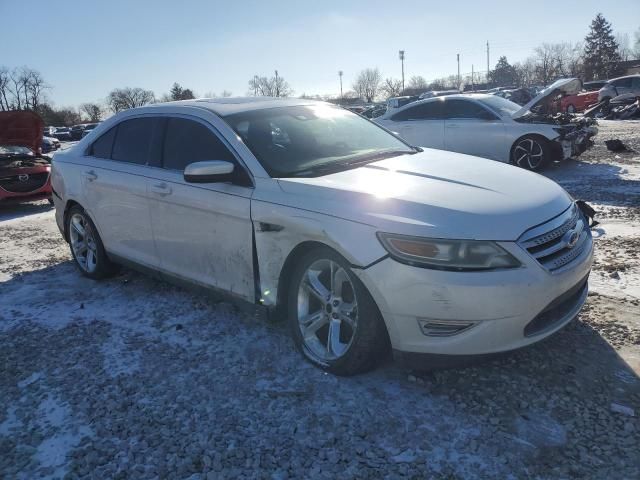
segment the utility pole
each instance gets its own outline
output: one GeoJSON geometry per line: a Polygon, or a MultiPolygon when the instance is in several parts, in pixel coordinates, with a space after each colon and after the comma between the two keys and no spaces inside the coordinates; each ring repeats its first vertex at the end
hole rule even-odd
{"type": "Polygon", "coordinates": [[[489,81],[490,63],[490,51],[489,42],[488,39],[486,45],[487,65],[487,78],[486,82],[488,86],[489,81]]]}
{"type": "Polygon", "coordinates": [[[276,95],[274,96],[278,97],[280,96],[279,93],[279,87],[278,76],[278,72],[279,71],[275,70],[275,91],[276,95]]]}
{"type": "Polygon", "coordinates": [[[472,64],[471,80],[472,86],[472,91],[475,92],[474,79],[474,65],[472,64]]]}
{"type": "Polygon", "coordinates": [[[342,105],[343,101],[343,86],[342,82],[343,72],[341,69],[338,73],[340,81],[340,102],[342,105]]]}
{"type": "Polygon", "coordinates": [[[405,86],[405,80],[404,67],[405,51],[400,49],[399,54],[399,59],[401,60],[402,70],[402,93],[404,96],[405,86]]]}
{"type": "Polygon", "coordinates": [[[258,75],[254,75],[254,96],[256,96],[258,95],[258,91],[259,79],[258,75]]]}
{"type": "Polygon", "coordinates": [[[461,85],[460,70],[460,55],[458,52],[457,57],[457,76],[458,90],[459,90],[461,85]]]}

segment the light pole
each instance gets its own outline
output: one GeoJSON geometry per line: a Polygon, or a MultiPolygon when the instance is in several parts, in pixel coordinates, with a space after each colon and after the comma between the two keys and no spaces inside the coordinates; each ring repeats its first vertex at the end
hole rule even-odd
{"type": "Polygon", "coordinates": [[[399,50],[399,59],[401,60],[402,70],[402,92],[404,96],[405,84],[404,63],[405,55],[405,51],[403,50],[399,50]]]}
{"type": "Polygon", "coordinates": [[[276,97],[278,97],[280,96],[279,87],[278,76],[278,72],[279,71],[275,70],[275,91],[276,97]]]}
{"type": "Polygon", "coordinates": [[[457,54],[457,76],[458,90],[459,90],[461,85],[460,72],[460,54],[457,54]]]}
{"type": "Polygon", "coordinates": [[[343,72],[341,69],[338,73],[340,81],[340,102],[342,105],[343,101],[343,86],[342,82],[343,72]]]}

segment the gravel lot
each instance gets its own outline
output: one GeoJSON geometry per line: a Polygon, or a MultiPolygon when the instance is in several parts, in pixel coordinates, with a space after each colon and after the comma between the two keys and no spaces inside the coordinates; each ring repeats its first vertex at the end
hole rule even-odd
{"type": "Polygon", "coordinates": [[[353,378],[337,378],[323,373],[300,359],[282,324],[267,324],[257,314],[240,309],[224,300],[196,294],[126,270],[112,280],[96,283],[77,274],[47,203],[0,209],[0,478],[283,478],[549,478],[640,479],[640,142],[640,122],[602,121],[595,146],[578,160],[557,165],[546,172],[578,198],[585,199],[599,210],[601,224],[596,231],[596,259],[587,306],[577,320],[546,341],[473,367],[429,373],[410,372],[389,360],[375,372],[353,378]],[[636,151],[616,154],[606,150],[602,140],[617,137],[636,151]]]}

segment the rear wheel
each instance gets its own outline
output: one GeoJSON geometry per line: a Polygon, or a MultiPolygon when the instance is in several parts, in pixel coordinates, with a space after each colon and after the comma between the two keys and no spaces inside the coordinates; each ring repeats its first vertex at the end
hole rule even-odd
{"type": "Polygon", "coordinates": [[[369,370],[384,356],[388,348],[388,338],[384,323],[372,298],[362,283],[352,272],[347,261],[330,248],[317,248],[302,257],[293,271],[288,293],[288,321],[295,344],[305,357],[317,366],[337,375],[351,375],[369,370]]]}
{"type": "Polygon", "coordinates": [[[79,205],[75,205],[67,214],[67,230],[69,237],[70,249],[76,265],[83,275],[93,279],[100,279],[106,277],[115,272],[117,268],[108,258],[99,235],[95,226],[84,210],[79,205]]]}
{"type": "Polygon", "coordinates": [[[543,169],[550,161],[550,156],[548,142],[547,140],[536,136],[525,136],[517,141],[512,148],[511,159],[511,163],[520,167],[533,171],[537,171],[543,169]]]}

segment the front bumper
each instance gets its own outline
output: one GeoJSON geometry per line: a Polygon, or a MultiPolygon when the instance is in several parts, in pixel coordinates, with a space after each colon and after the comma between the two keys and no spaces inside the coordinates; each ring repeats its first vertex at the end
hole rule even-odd
{"type": "Polygon", "coordinates": [[[513,350],[536,342],[556,332],[577,315],[586,299],[587,293],[586,281],[593,261],[593,243],[589,235],[589,244],[580,255],[562,270],[550,272],[544,268],[527,252],[516,243],[504,242],[499,244],[522,262],[523,268],[488,272],[451,272],[425,269],[401,264],[389,258],[357,273],[376,301],[387,326],[392,346],[395,351],[447,355],[481,355],[513,350]],[[473,326],[454,335],[444,336],[424,335],[419,323],[429,320],[440,322],[471,322],[473,326]]]}
{"type": "Polygon", "coordinates": [[[598,130],[596,126],[590,126],[581,128],[563,137],[557,139],[553,142],[551,142],[551,156],[554,161],[564,160],[577,157],[583,153],[593,145],[591,138],[597,134],[598,130]]]}

